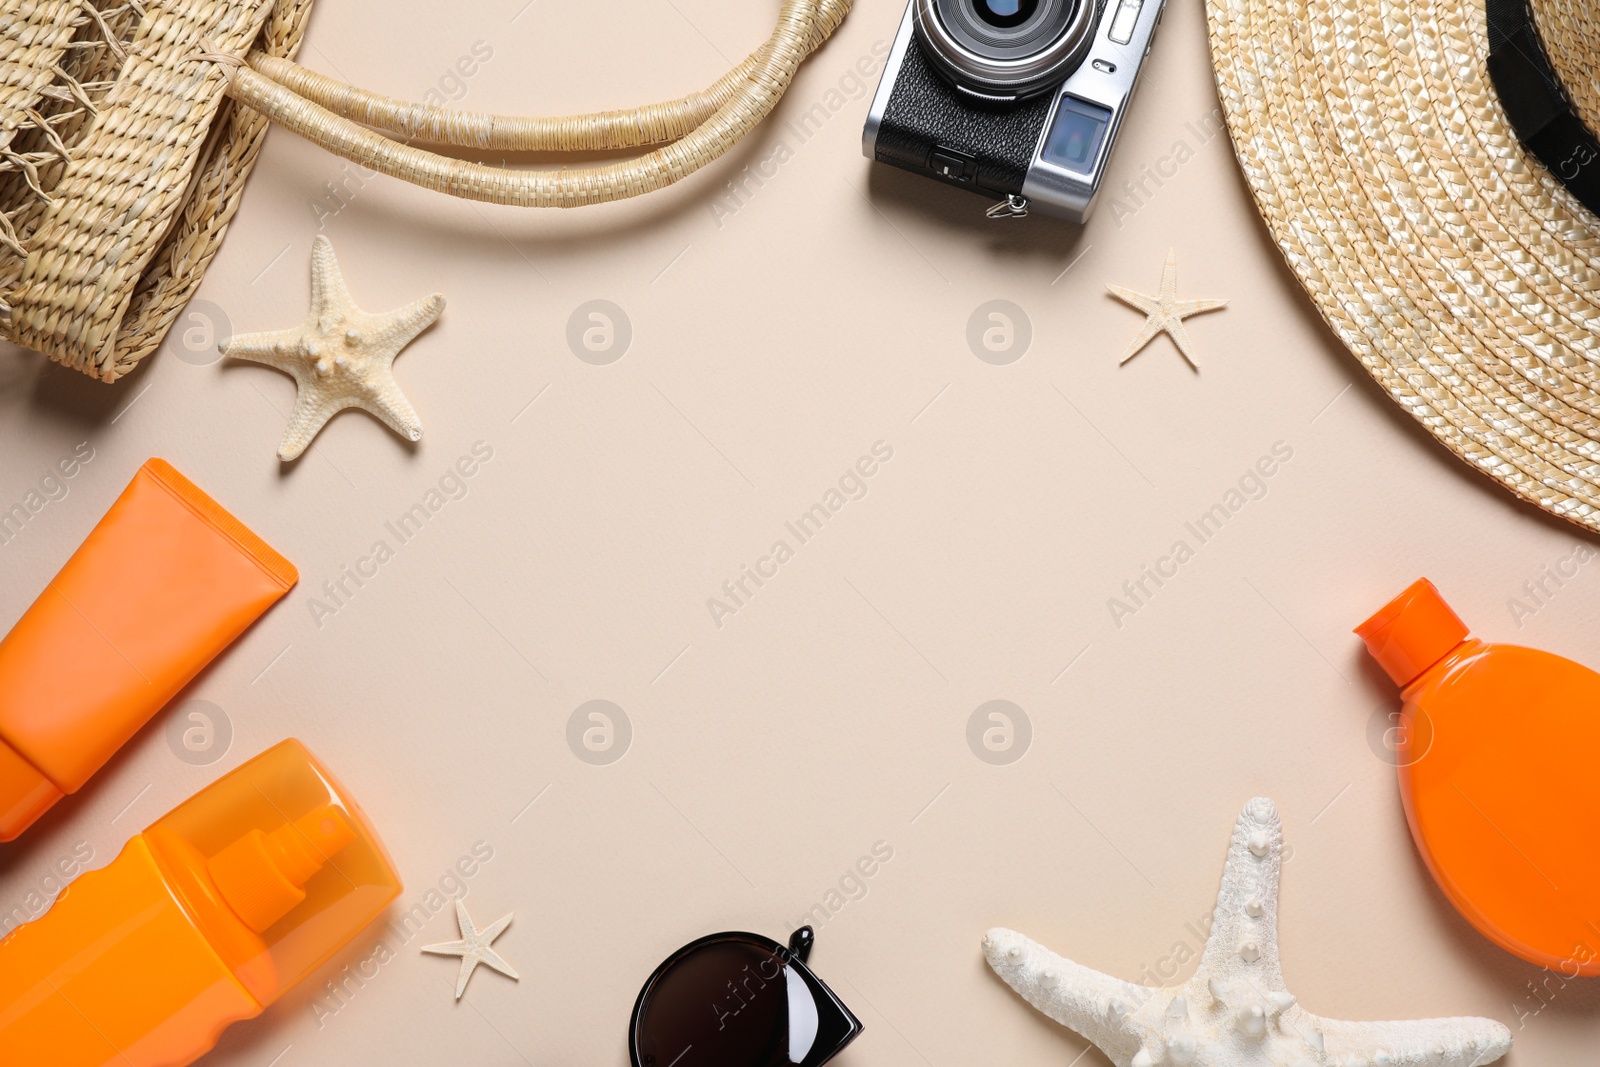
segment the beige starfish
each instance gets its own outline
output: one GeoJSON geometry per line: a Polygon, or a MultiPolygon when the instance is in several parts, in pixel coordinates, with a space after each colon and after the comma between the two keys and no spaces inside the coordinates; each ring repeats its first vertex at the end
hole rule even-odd
{"type": "Polygon", "coordinates": [[[425,946],[420,951],[427,953],[459,956],[462,960],[455,989],[455,998],[460,999],[472,974],[480,963],[499,971],[515,980],[520,980],[514,968],[489,946],[512,922],[513,914],[508,914],[481,931],[477,930],[460,898],[455,901],[462,941],[425,946]]]}
{"type": "Polygon", "coordinates": [[[225,339],[219,347],[224,355],[268,365],[292,375],[297,381],[297,400],[277,454],[285,463],[299,457],[326,423],[340,411],[354,406],[366,410],[409,441],[419,440],[423,432],[418,416],[396,383],[391,369],[395,358],[406,345],[441,315],[445,298],[438,293],[381,315],[368,313],[356,306],[347,290],[330,242],[320,234],[313,244],[311,309],[305,323],[287,330],[248,334],[225,339]]]}
{"type": "Polygon", "coordinates": [[[1216,299],[1178,300],[1176,296],[1176,251],[1170,249],[1163,270],[1158,296],[1149,296],[1117,285],[1107,285],[1110,293],[1127,304],[1147,314],[1147,321],[1130,344],[1120,362],[1125,363],[1140,351],[1157,335],[1166,332],[1192,369],[1199,370],[1189,349],[1189,340],[1182,320],[1190,316],[1226,307],[1227,301],[1216,299]]]}

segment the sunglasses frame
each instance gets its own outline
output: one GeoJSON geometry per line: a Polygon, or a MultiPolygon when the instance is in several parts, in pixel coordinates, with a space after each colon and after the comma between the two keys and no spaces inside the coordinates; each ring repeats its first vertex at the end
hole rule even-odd
{"type": "MultiPolygon", "coordinates": [[[[822,1010],[817,1042],[802,1061],[791,1067],[820,1067],[834,1058],[864,1030],[864,1026],[839,998],[808,966],[807,961],[816,936],[809,925],[794,931],[787,946],[766,936],[750,932],[728,931],[700,937],[676,950],[656,968],[640,990],[630,1018],[628,1045],[632,1067],[645,1067],[638,1041],[640,1024],[652,993],[663,978],[680,962],[711,944],[732,941],[754,945],[773,954],[778,960],[798,974],[822,1010]],[[828,1018],[830,1006],[837,1015],[835,1019],[828,1018]]],[[[743,1064],[729,1064],[728,1067],[751,1067],[743,1064]]],[[[669,1063],[655,1067],[673,1067],[669,1063]]]]}

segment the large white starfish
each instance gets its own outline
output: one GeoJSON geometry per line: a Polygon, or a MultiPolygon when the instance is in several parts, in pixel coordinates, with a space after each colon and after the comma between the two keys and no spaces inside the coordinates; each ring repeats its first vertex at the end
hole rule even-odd
{"type": "Polygon", "coordinates": [[[1163,270],[1159,293],[1153,297],[1118,285],[1107,285],[1109,292],[1122,301],[1147,314],[1147,320],[1128,347],[1120,362],[1125,363],[1140,351],[1158,334],[1166,332],[1191,368],[1198,369],[1189,347],[1189,341],[1183,321],[1187,317],[1225,307],[1228,301],[1220,299],[1177,300],[1176,287],[1176,254],[1174,249],[1169,251],[1163,270]]]}
{"type": "Polygon", "coordinates": [[[984,939],[984,952],[992,968],[1030,1004],[1098,1046],[1119,1067],[1151,1067],[1158,1064],[1203,1067],[1478,1067],[1500,1058],[1511,1048],[1508,1028],[1487,1018],[1456,1018],[1393,1022],[1346,1022],[1321,1018],[1301,1008],[1285,987],[1278,958],[1277,919],[1283,831],[1273,802],[1258,797],[1247,804],[1236,822],[1210,934],[1197,973],[1184,985],[1154,988],[1122,981],[1071,962],[1011,930],[994,928],[984,939]]]}
{"type": "Polygon", "coordinates": [[[357,307],[347,290],[330,242],[319,234],[313,244],[311,310],[304,324],[287,330],[247,334],[226,339],[219,346],[224,355],[268,365],[292,375],[297,381],[296,404],[279,448],[279,459],[287,462],[299,457],[323,426],[338,412],[352,406],[366,410],[409,441],[419,440],[423,432],[418,416],[395,382],[391,367],[399,352],[442,313],[445,298],[437,293],[390,312],[375,315],[357,307]]]}
{"type": "Polygon", "coordinates": [[[462,941],[425,946],[420,950],[426,953],[460,956],[462,960],[454,997],[460,999],[472,974],[480,962],[518,981],[519,975],[491,946],[512,921],[514,914],[508,914],[481,931],[477,930],[462,901],[458,898],[455,902],[462,941]]]}

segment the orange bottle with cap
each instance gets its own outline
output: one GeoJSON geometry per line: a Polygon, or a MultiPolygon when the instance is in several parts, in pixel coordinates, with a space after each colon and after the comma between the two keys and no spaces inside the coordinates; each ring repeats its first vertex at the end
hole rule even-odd
{"type": "Polygon", "coordinates": [[[385,851],[360,809],[301,743],[290,739],[251,760],[170,812],[133,839],[112,863],[73,882],[44,916],[0,939],[0,1062],[58,1067],[183,1067],[209,1051],[225,1026],[258,1015],[346,943],[397,897],[402,886],[385,851]]]}
{"type": "Polygon", "coordinates": [[[65,565],[0,642],[0,843],[15,839],[64,796],[76,791],[212,660],[297,582],[294,566],[163,459],[149,460],[65,565]]]}
{"type": "Polygon", "coordinates": [[[1600,975],[1600,852],[1594,845],[1600,826],[1600,789],[1595,788],[1596,758],[1600,751],[1600,674],[1551,652],[1475,640],[1432,583],[1422,578],[1355,630],[1379,664],[1403,690],[1397,757],[1402,797],[1415,842],[1435,880],[1454,906],[1485,936],[1521,958],[1572,977],[1600,975]]]}

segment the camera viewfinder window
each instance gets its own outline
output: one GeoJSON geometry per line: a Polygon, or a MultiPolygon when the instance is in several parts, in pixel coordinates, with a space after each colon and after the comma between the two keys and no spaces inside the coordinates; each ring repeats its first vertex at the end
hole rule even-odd
{"type": "Polygon", "coordinates": [[[1071,96],[1063,96],[1052,130],[1046,140],[1042,154],[1045,161],[1075,172],[1091,175],[1113,115],[1109,109],[1083,101],[1071,96]]]}

